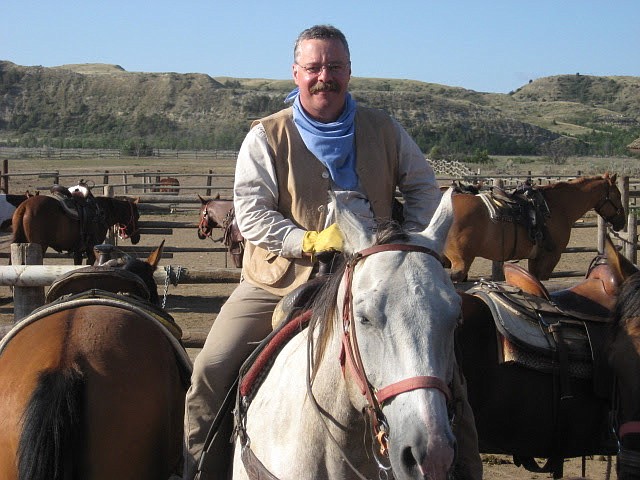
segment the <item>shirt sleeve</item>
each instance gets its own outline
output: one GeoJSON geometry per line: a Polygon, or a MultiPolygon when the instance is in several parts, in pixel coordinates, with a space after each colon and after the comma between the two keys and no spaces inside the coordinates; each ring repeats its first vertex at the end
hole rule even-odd
{"type": "Polygon", "coordinates": [[[234,185],[234,205],[236,217],[240,231],[246,240],[260,247],[284,257],[302,257],[302,239],[305,231],[299,228],[290,220],[286,218],[277,210],[279,196],[277,179],[273,160],[270,154],[265,131],[261,124],[257,124],[249,132],[243,142],[239,151],[236,167],[234,185]]]}
{"type": "Polygon", "coordinates": [[[399,150],[399,164],[398,187],[404,200],[404,226],[407,230],[416,231],[422,231],[427,227],[440,202],[442,196],[433,170],[418,146],[405,130],[396,120],[392,119],[396,128],[399,150]]]}

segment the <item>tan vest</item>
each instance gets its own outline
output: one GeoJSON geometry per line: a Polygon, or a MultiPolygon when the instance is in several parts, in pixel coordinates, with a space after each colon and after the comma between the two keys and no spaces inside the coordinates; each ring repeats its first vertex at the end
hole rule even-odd
{"type": "MultiPolygon", "coordinates": [[[[291,107],[253,123],[262,123],[272,155],[279,189],[278,211],[304,230],[323,230],[331,182],[327,169],[306,147],[293,121],[291,107]]],[[[388,115],[381,111],[358,106],[355,118],[356,158],[356,170],[361,184],[372,207],[375,216],[379,218],[390,218],[393,198],[397,184],[398,166],[398,149],[394,127],[388,115]]],[[[285,258],[247,242],[243,262],[243,276],[247,281],[277,295],[284,295],[309,279],[313,266],[310,258],[285,258]]]]}

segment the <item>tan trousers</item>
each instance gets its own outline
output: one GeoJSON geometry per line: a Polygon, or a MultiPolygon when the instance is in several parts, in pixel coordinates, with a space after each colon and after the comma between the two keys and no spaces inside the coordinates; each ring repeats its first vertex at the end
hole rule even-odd
{"type": "MultiPolygon", "coordinates": [[[[195,359],[191,386],[186,395],[185,418],[185,464],[183,480],[192,480],[196,474],[208,432],[217,412],[234,381],[242,364],[261,340],[270,333],[272,313],[280,298],[243,281],[230,296],[222,308],[209,333],[202,350],[195,359]]],[[[453,427],[457,442],[456,480],[482,480],[482,463],[479,457],[477,435],[472,411],[468,402],[464,380],[457,366],[454,370],[453,393],[459,402],[453,427]]],[[[230,440],[232,421],[230,414],[207,454],[206,468],[200,473],[199,480],[218,480],[227,478],[227,471],[231,458],[231,447],[230,440]]]]}
{"type": "MultiPolygon", "coordinates": [[[[273,311],[280,298],[246,282],[241,282],[228,298],[214,322],[203,347],[194,362],[191,384],[186,396],[185,415],[185,466],[183,476],[185,480],[194,479],[208,432],[216,415],[235,379],[242,364],[255,348],[272,330],[271,319],[273,311]]],[[[226,478],[225,472],[230,461],[231,451],[230,439],[232,420],[230,414],[222,430],[209,450],[206,472],[201,472],[200,480],[217,480],[226,478]]]]}

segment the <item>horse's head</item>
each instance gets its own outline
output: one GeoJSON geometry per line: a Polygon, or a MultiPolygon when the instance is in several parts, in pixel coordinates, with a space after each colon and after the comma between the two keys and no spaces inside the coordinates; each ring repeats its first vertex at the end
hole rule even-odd
{"type": "Polygon", "coordinates": [[[202,240],[206,238],[211,236],[213,226],[210,225],[209,217],[208,212],[208,206],[209,200],[203,199],[198,193],[198,197],[201,203],[200,215],[200,219],[197,232],[198,238],[202,240]]]}
{"type": "Polygon", "coordinates": [[[343,234],[345,259],[344,274],[336,275],[325,291],[326,297],[333,288],[334,306],[327,306],[326,298],[318,299],[326,306],[318,317],[327,319],[337,311],[332,327],[327,326],[332,322],[322,322],[318,355],[322,355],[323,341],[329,343],[326,330],[330,328],[341,335],[346,369],[345,376],[351,381],[350,398],[354,409],[371,411],[373,428],[379,435],[382,451],[388,446],[388,456],[396,478],[423,478],[444,479],[453,462],[455,442],[449,422],[448,407],[454,366],[453,335],[460,315],[461,301],[439,259],[453,215],[450,190],[445,195],[428,228],[420,233],[407,233],[394,223],[378,227],[376,235],[355,216],[337,203],[337,223],[343,234]]]}
{"type": "Polygon", "coordinates": [[[139,198],[133,199],[126,199],[119,204],[117,216],[118,234],[121,239],[130,239],[131,243],[135,245],[140,242],[139,217],[139,212],[137,205],[139,198]]]}
{"type": "Polygon", "coordinates": [[[607,172],[603,177],[604,181],[605,179],[603,196],[593,209],[606,221],[611,224],[613,229],[617,231],[621,230],[626,224],[626,217],[622,200],[622,196],[616,182],[617,178],[616,173],[610,176],[607,172]]]}
{"type": "Polygon", "coordinates": [[[619,272],[624,279],[612,314],[612,333],[608,347],[608,361],[616,379],[616,388],[613,402],[615,414],[614,424],[620,445],[620,451],[617,457],[618,471],[618,478],[622,480],[638,479],[638,467],[640,460],[640,271],[630,262],[622,257],[609,240],[606,245],[608,261],[614,270],[619,272]]]}
{"type": "Polygon", "coordinates": [[[157,285],[154,278],[154,273],[162,256],[162,252],[165,241],[163,240],[159,246],[153,251],[145,261],[128,256],[124,256],[119,258],[113,258],[100,265],[111,267],[119,267],[136,275],[144,282],[149,292],[149,301],[155,305],[160,305],[160,300],[157,291],[157,285]]]}

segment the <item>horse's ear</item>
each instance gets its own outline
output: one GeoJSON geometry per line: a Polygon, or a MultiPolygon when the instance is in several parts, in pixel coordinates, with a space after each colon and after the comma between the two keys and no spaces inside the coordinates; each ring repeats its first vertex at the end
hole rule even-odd
{"type": "Polygon", "coordinates": [[[348,254],[360,251],[370,246],[374,243],[374,236],[372,231],[355,215],[341,203],[337,199],[333,193],[330,193],[330,201],[335,206],[336,218],[336,222],[342,234],[343,241],[344,252],[348,254]]]}
{"type": "Polygon", "coordinates": [[[162,252],[165,241],[164,239],[159,246],[152,252],[151,253],[147,259],[147,263],[148,263],[152,266],[154,270],[156,269],[162,256],[162,252]]]}
{"type": "Polygon", "coordinates": [[[141,203],[140,202],[140,197],[136,197],[132,202],[135,204],[141,203]]]}
{"type": "Polygon", "coordinates": [[[636,266],[619,252],[608,235],[605,236],[604,251],[609,265],[612,271],[618,278],[619,283],[620,283],[633,274],[639,271],[636,266]]]}
{"type": "Polygon", "coordinates": [[[615,184],[617,179],[617,173],[614,173],[610,178],[611,184],[615,184]]]}
{"type": "Polygon", "coordinates": [[[428,227],[421,234],[436,244],[430,247],[439,253],[443,252],[448,233],[454,219],[453,206],[453,195],[454,189],[450,187],[443,194],[440,203],[433,216],[428,227]]]}
{"type": "Polygon", "coordinates": [[[220,193],[218,192],[214,198],[214,199],[219,200],[220,198],[220,193]]]}
{"type": "Polygon", "coordinates": [[[202,205],[204,205],[208,202],[202,198],[198,193],[197,195],[202,205]]]}

